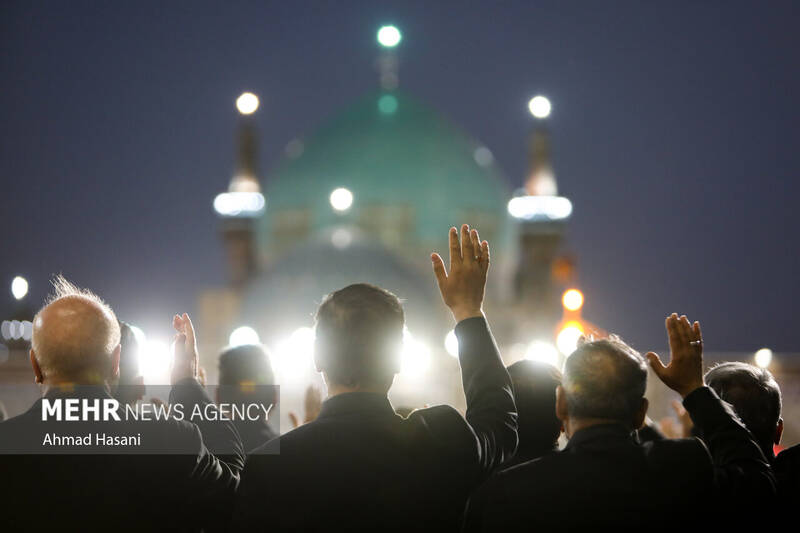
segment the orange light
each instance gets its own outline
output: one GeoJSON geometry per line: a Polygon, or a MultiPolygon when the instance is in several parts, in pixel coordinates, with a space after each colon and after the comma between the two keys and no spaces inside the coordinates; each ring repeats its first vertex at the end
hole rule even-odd
{"type": "Polygon", "coordinates": [[[583,295],[580,290],[574,289],[570,289],[564,292],[562,299],[563,306],[568,310],[572,311],[576,311],[580,309],[584,303],[584,299],[583,295]]]}
{"type": "Polygon", "coordinates": [[[566,356],[569,356],[577,347],[578,341],[584,334],[584,329],[581,323],[576,321],[571,321],[566,323],[557,336],[556,341],[556,345],[560,352],[566,356]]]}

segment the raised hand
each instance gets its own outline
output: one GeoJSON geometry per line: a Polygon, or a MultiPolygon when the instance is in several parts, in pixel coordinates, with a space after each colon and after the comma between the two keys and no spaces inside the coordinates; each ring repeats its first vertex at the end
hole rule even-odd
{"type": "Polygon", "coordinates": [[[699,322],[690,323],[685,315],[679,317],[674,313],[666,318],[666,328],[668,333],[671,356],[669,364],[665,367],[657,354],[649,351],[646,356],[653,370],[662,382],[685,398],[689,393],[704,385],[703,377],[702,336],[699,322]]]}
{"type": "Polygon", "coordinates": [[[450,265],[449,274],[445,266],[443,260],[438,253],[433,253],[431,257],[433,268],[444,303],[449,307],[457,322],[472,317],[482,316],[482,305],[489,264],[489,246],[487,241],[480,240],[477,230],[471,229],[465,224],[461,226],[460,235],[454,226],[449,232],[449,243],[450,265]]]}
{"type": "Polygon", "coordinates": [[[171,383],[174,384],[186,378],[198,378],[198,355],[195,336],[195,332],[190,318],[186,312],[181,315],[175,315],[173,318],[173,326],[177,333],[176,333],[173,345],[173,358],[171,374],[171,383]]]}

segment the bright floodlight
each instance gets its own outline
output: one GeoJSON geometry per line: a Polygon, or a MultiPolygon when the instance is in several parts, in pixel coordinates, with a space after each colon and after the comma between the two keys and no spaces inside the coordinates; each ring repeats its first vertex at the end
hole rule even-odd
{"type": "Polygon", "coordinates": [[[447,334],[444,341],[444,345],[446,350],[448,354],[454,357],[458,357],[458,353],[459,345],[458,340],[455,334],[454,330],[450,330],[447,334]]]}
{"type": "Polygon", "coordinates": [[[148,385],[164,385],[169,383],[169,374],[171,362],[171,355],[169,346],[166,343],[157,341],[146,341],[143,346],[139,346],[139,358],[140,372],[144,379],[144,383],[148,385]]]}
{"type": "Polygon", "coordinates": [[[771,362],[773,354],[772,350],[768,348],[763,348],[758,350],[755,354],[755,361],[757,365],[762,368],[767,368],[771,362]]]}
{"type": "Polygon", "coordinates": [[[345,188],[337,188],[330,194],[330,205],[337,211],[343,212],[349,209],[353,202],[353,195],[351,191],[345,188]]]}
{"type": "Polygon", "coordinates": [[[538,340],[530,343],[525,353],[525,359],[546,363],[556,367],[559,367],[559,355],[555,346],[548,342],[538,340]]]}
{"type": "Polygon", "coordinates": [[[560,352],[566,356],[569,356],[577,347],[578,341],[584,332],[582,326],[577,322],[568,322],[565,326],[558,334],[556,340],[556,344],[560,352]]]}
{"type": "Polygon", "coordinates": [[[551,103],[546,97],[539,95],[532,98],[529,102],[528,107],[531,114],[535,117],[541,119],[547,118],[550,114],[551,110],[551,103]]]}
{"type": "Polygon", "coordinates": [[[221,217],[230,217],[253,218],[259,216],[264,210],[266,203],[264,196],[258,192],[227,192],[219,194],[215,198],[213,204],[215,210],[221,217]]]}
{"type": "Polygon", "coordinates": [[[387,48],[392,48],[398,45],[402,38],[400,31],[394,25],[388,25],[380,28],[377,34],[377,39],[380,45],[387,48]]]}
{"type": "Polygon", "coordinates": [[[562,299],[563,306],[570,311],[577,311],[582,307],[584,300],[583,294],[579,290],[575,289],[570,289],[564,292],[562,299]]]}
{"type": "Polygon", "coordinates": [[[242,326],[233,330],[229,337],[229,346],[234,347],[245,345],[253,345],[261,343],[258,333],[252,328],[248,326],[242,326]]]}
{"type": "Polygon", "coordinates": [[[541,221],[555,221],[568,219],[572,212],[572,205],[569,199],[564,197],[550,196],[531,196],[516,196],[509,201],[507,207],[509,214],[518,219],[541,221]]]}
{"type": "Polygon", "coordinates": [[[273,359],[280,383],[285,384],[301,382],[307,377],[313,367],[315,332],[311,327],[300,327],[293,331],[289,337],[276,345],[273,359]]]}
{"type": "Polygon", "coordinates": [[[239,112],[244,115],[249,115],[253,113],[258,109],[259,105],[259,101],[258,97],[254,94],[249,92],[245,92],[238,97],[236,101],[236,106],[239,112]]]}
{"type": "Polygon", "coordinates": [[[421,377],[427,370],[430,363],[430,350],[426,345],[415,338],[406,328],[403,333],[403,342],[401,354],[401,373],[410,377],[421,377]]]}
{"type": "Polygon", "coordinates": [[[11,292],[15,299],[19,300],[25,297],[28,292],[29,285],[26,279],[20,276],[17,276],[13,278],[11,285],[11,292]]]}

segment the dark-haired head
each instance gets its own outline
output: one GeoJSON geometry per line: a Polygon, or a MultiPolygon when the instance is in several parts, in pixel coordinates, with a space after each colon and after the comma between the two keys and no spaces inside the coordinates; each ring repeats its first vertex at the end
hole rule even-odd
{"type": "Polygon", "coordinates": [[[370,284],[360,283],[348,286],[326,296],[318,309],[316,316],[315,362],[318,370],[324,373],[329,384],[342,387],[348,390],[363,390],[387,392],[395,375],[400,369],[399,349],[401,345],[404,323],[404,313],[398,298],[391,292],[370,284]]]}
{"type": "Polygon", "coordinates": [[[518,414],[518,428],[519,442],[516,454],[516,459],[529,460],[541,456],[555,448],[561,431],[561,422],[556,415],[556,390],[562,380],[561,372],[550,364],[527,360],[522,360],[509,366],[508,371],[512,381],[518,414]]]}
{"type": "Polygon", "coordinates": [[[780,442],[783,426],[781,415],[782,402],[780,388],[769,371],[749,364],[738,362],[726,362],[716,366],[706,373],[705,381],[723,400],[732,405],[737,414],[753,436],[768,459],[773,457],[773,445],[780,442]]]}
{"type": "Polygon", "coordinates": [[[562,385],[559,389],[558,408],[559,418],[586,423],[619,423],[632,430],[640,427],[644,420],[648,404],[644,397],[647,380],[647,368],[644,358],[615,335],[605,339],[582,343],[566,360],[563,375],[562,385]]]}
{"type": "Polygon", "coordinates": [[[271,388],[259,387],[265,385],[274,385],[274,373],[268,355],[262,345],[243,345],[226,349],[220,355],[218,363],[219,377],[218,402],[259,401],[266,403],[272,403],[274,394],[271,388]]]}

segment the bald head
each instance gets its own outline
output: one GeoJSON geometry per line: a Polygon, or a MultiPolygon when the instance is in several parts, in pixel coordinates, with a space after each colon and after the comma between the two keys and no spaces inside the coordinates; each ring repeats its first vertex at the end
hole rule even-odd
{"type": "Polygon", "coordinates": [[[53,282],[54,293],[43,308],[38,312],[33,321],[32,358],[37,376],[45,381],[69,381],[79,383],[93,383],[106,381],[116,373],[119,352],[120,330],[118,322],[111,308],[97,296],[89,291],[75,286],[59,275],[53,282]]]}

